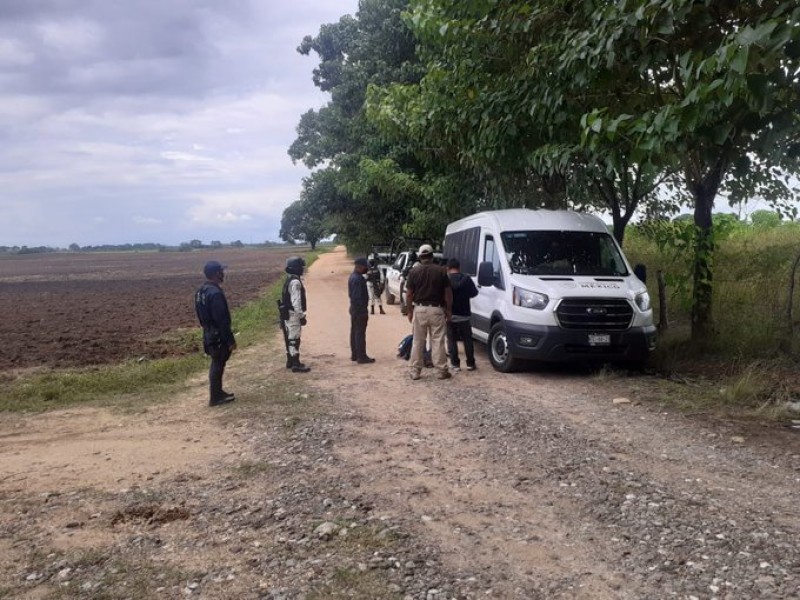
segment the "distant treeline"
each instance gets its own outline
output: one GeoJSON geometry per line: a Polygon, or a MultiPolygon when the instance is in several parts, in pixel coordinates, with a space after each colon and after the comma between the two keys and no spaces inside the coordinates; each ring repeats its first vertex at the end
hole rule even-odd
{"type": "Polygon", "coordinates": [[[188,242],[183,242],[178,245],[168,245],[155,243],[111,244],[81,246],[75,243],[71,244],[66,248],[47,246],[0,246],[0,254],[16,254],[21,255],[66,252],[135,252],[139,251],[148,252],[183,252],[201,249],[217,249],[226,247],[237,248],[251,247],[257,248],[295,245],[293,243],[269,241],[246,244],[239,240],[233,241],[226,244],[219,241],[212,241],[206,244],[199,240],[192,240],[188,242]]]}

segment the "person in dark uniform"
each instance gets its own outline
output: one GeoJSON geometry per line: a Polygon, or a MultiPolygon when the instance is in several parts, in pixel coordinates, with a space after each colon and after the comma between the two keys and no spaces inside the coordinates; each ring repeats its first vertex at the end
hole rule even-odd
{"type": "Polygon", "coordinates": [[[428,243],[419,247],[418,253],[420,264],[411,269],[406,284],[406,305],[408,318],[413,327],[413,340],[411,354],[411,380],[419,380],[424,362],[423,356],[427,338],[430,333],[432,361],[440,379],[448,379],[452,376],[448,369],[445,348],[445,326],[451,317],[453,295],[449,280],[444,268],[433,261],[433,249],[428,243]]]}
{"type": "Polygon", "coordinates": [[[307,324],[306,318],[307,304],[305,288],[301,279],[306,262],[300,257],[290,257],[285,268],[287,276],[283,286],[281,301],[281,318],[287,349],[287,367],[294,372],[307,372],[311,369],[301,362],[299,350],[301,342],[301,328],[307,324]]]}
{"type": "Polygon", "coordinates": [[[370,267],[366,258],[357,258],[354,262],[354,270],[351,274],[348,281],[348,290],[350,302],[351,329],[350,336],[351,360],[361,364],[375,363],[375,359],[368,356],[366,352],[366,331],[369,315],[368,311],[369,297],[367,286],[367,282],[364,277],[370,267]]]}
{"type": "Polygon", "coordinates": [[[453,300],[452,305],[452,318],[447,324],[447,346],[452,371],[460,371],[460,363],[457,340],[463,339],[467,370],[471,371],[476,369],[471,327],[471,314],[470,299],[478,295],[478,291],[471,277],[460,272],[460,262],[454,258],[450,258],[447,264],[447,272],[451,284],[453,300]]]}
{"type": "Polygon", "coordinates": [[[223,391],[222,380],[226,364],[232,353],[237,347],[231,327],[231,318],[229,308],[221,286],[224,279],[225,266],[216,261],[208,261],[203,268],[206,281],[195,293],[195,309],[199,322],[203,329],[203,345],[205,353],[211,357],[211,363],[209,371],[210,406],[215,406],[235,401],[234,394],[223,391]]]}

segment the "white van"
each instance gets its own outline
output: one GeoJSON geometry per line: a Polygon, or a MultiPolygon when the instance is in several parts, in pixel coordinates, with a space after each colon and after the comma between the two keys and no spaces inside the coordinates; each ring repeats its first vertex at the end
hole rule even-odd
{"type": "Polygon", "coordinates": [[[637,266],[635,275],[619,246],[601,219],[589,214],[566,211],[512,209],[478,213],[450,224],[446,230],[444,257],[458,259],[463,272],[476,279],[480,294],[471,301],[473,337],[488,344],[490,361],[497,370],[507,372],[518,366],[520,360],[563,361],[609,361],[642,364],[655,347],[656,333],[650,300],[644,281],[644,267],[637,266]]]}

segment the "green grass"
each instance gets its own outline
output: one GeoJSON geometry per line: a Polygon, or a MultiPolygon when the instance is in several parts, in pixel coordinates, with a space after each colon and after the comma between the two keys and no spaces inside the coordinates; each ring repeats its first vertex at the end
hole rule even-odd
{"type": "Polygon", "coordinates": [[[654,315],[659,313],[656,272],[661,270],[667,279],[667,309],[670,327],[659,336],[658,347],[649,362],[657,372],[689,383],[664,382],[656,392],[666,402],[686,411],[769,420],[787,420],[786,400],[800,394],[800,371],[797,366],[800,355],[800,281],[797,281],[792,305],[794,330],[790,336],[786,316],[791,266],[800,251],[800,224],[786,223],[770,228],[761,228],[739,223],[720,231],[714,262],[713,334],[700,342],[691,341],[691,249],[676,250],[668,245],[661,249],[653,238],[632,227],[626,235],[625,252],[632,263],[644,263],[648,268],[648,287],[654,303],[654,315]]]}
{"type": "MultiPolygon", "coordinates": [[[[85,403],[120,404],[123,397],[128,407],[163,399],[173,393],[191,376],[207,368],[207,358],[198,352],[189,355],[141,362],[133,360],[118,364],[79,369],[59,370],[28,374],[13,378],[6,376],[0,379],[4,389],[0,395],[0,411],[38,412],[85,403]]],[[[233,311],[232,318],[238,346],[244,348],[269,338],[278,330],[276,302],[283,282],[282,278],[255,300],[233,311]]],[[[196,347],[200,334],[199,329],[176,331],[175,335],[185,347],[196,347]]],[[[307,264],[313,263],[322,251],[304,254],[307,264]]]]}
{"type": "MultiPolygon", "coordinates": [[[[714,335],[702,349],[704,354],[729,360],[772,358],[788,350],[794,356],[800,356],[800,326],[788,344],[784,343],[788,326],[785,317],[791,264],[800,250],[800,227],[793,222],[769,229],[740,225],[729,231],[719,240],[715,256],[713,316],[714,335]]],[[[625,251],[631,262],[646,264],[649,274],[648,287],[654,302],[654,312],[658,314],[658,296],[656,273],[660,269],[667,277],[667,305],[671,331],[669,345],[683,344],[683,351],[693,352],[688,342],[691,319],[691,302],[690,251],[660,250],[653,240],[632,229],[625,242],[625,251]]],[[[793,313],[796,326],[800,324],[800,289],[796,289],[793,301],[793,313]]]]}

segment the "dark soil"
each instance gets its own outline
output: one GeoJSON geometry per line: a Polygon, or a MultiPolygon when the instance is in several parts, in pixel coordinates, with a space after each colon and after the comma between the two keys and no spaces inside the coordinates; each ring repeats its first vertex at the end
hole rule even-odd
{"type": "Polygon", "coordinates": [[[39,367],[69,367],[105,364],[143,356],[154,358],[183,354],[197,349],[178,343],[168,335],[178,329],[196,327],[192,300],[193,292],[203,281],[202,268],[207,260],[217,259],[229,266],[224,287],[231,307],[235,308],[253,299],[263,290],[281,276],[286,258],[293,251],[281,248],[268,250],[228,249],[218,251],[130,253],[72,253],[3,257],[0,264],[0,369],[39,367]]]}

